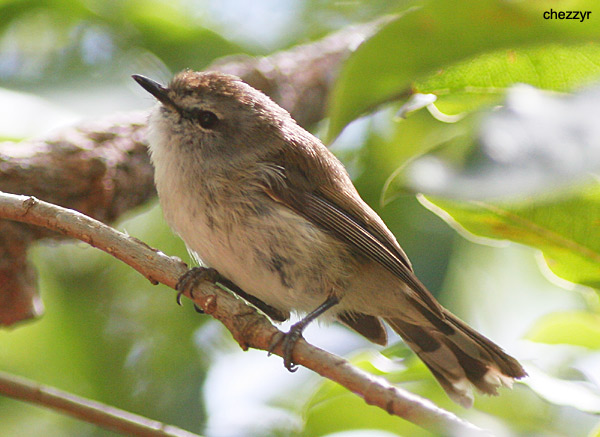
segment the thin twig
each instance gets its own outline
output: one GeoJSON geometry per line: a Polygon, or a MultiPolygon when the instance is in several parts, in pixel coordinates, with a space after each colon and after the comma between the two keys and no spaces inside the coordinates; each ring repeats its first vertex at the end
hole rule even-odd
{"type": "Polygon", "coordinates": [[[198,435],[173,426],[168,425],[98,402],[94,401],[48,386],[42,385],[21,377],[16,376],[0,371],[0,393],[15,399],[18,399],[55,409],[91,423],[100,424],[105,428],[131,436],[152,437],[199,437],[198,435]]]}
{"type": "MultiPolygon", "coordinates": [[[[187,266],[179,260],[168,256],[131,237],[78,212],[40,201],[32,197],[0,193],[0,217],[44,227],[68,236],[79,239],[112,255],[134,268],[154,283],[160,282],[174,288],[179,278],[186,270],[187,266]]],[[[445,435],[478,436],[490,434],[423,399],[356,368],[343,359],[313,346],[301,339],[294,347],[293,361],[345,387],[362,398],[368,403],[412,422],[428,430],[445,435]]],[[[222,322],[245,351],[249,347],[268,350],[275,335],[282,335],[265,317],[239,299],[224,291],[216,285],[205,282],[192,289],[193,296],[186,295],[206,312],[222,322]]],[[[283,351],[278,347],[273,352],[281,357],[283,351]]]]}

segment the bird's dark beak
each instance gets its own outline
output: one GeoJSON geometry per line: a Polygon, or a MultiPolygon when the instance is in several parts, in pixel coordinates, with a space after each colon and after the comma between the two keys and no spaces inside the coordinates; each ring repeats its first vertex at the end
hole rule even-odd
{"type": "Polygon", "coordinates": [[[155,97],[159,101],[165,105],[174,106],[174,105],[168,94],[168,89],[153,80],[141,75],[132,75],[132,78],[147,91],[155,97]]]}

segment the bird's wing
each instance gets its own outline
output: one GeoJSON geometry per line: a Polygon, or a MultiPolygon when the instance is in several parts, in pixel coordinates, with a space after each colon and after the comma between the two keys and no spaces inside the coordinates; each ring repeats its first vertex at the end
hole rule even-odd
{"type": "Polygon", "coordinates": [[[288,207],[329,233],[354,247],[359,253],[383,266],[409,286],[429,309],[443,319],[442,308],[425,287],[414,274],[409,260],[391,233],[376,214],[359,196],[350,181],[339,180],[343,177],[347,178],[345,171],[340,175],[340,168],[334,169],[338,179],[332,178],[327,174],[308,175],[309,171],[315,172],[315,166],[298,167],[298,160],[284,164],[280,173],[282,177],[264,186],[265,193],[275,201],[288,207]]]}

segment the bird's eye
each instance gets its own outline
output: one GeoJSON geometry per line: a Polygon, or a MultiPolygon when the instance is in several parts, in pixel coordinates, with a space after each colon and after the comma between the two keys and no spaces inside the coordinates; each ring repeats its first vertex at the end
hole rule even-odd
{"type": "Polygon", "coordinates": [[[191,115],[200,125],[202,128],[210,130],[215,128],[219,122],[219,118],[213,112],[205,110],[194,110],[191,115]]]}

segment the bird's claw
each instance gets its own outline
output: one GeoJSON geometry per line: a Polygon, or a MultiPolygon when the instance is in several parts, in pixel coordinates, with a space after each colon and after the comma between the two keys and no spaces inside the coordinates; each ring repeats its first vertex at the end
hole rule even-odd
{"type": "Polygon", "coordinates": [[[175,288],[178,292],[176,298],[177,303],[182,306],[181,297],[187,290],[192,290],[198,283],[205,281],[209,281],[214,284],[216,283],[220,276],[216,270],[212,268],[198,267],[194,267],[183,274],[180,278],[175,288]]]}
{"type": "Polygon", "coordinates": [[[300,326],[297,324],[292,326],[287,333],[282,333],[280,332],[274,336],[268,351],[268,355],[271,355],[275,349],[281,344],[282,350],[282,355],[284,362],[284,366],[289,372],[293,372],[297,371],[298,367],[293,361],[292,357],[295,345],[302,337],[302,331],[304,326],[300,326]]]}

